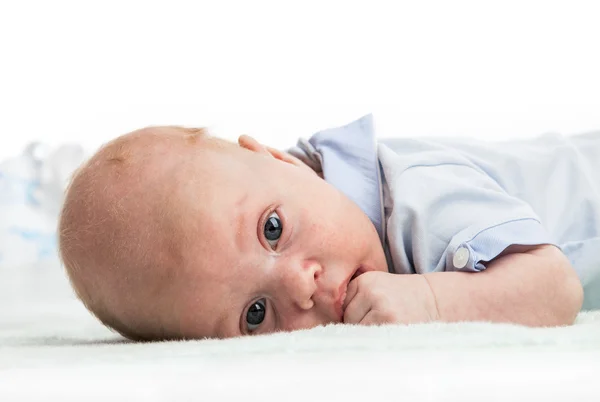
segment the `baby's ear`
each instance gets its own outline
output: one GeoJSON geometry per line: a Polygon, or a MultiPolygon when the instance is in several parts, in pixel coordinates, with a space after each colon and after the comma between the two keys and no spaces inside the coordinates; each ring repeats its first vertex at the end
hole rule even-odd
{"type": "Polygon", "coordinates": [[[241,147],[253,152],[265,154],[270,154],[266,147],[253,138],[247,135],[241,135],[238,139],[238,143],[241,147]]]}
{"type": "Polygon", "coordinates": [[[301,160],[286,152],[281,151],[277,149],[266,146],[260,143],[252,137],[247,135],[243,135],[238,138],[238,144],[242,147],[250,151],[269,155],[275,158],[284,162],[289,163],[301,167],[307,167],[301,160]]]}

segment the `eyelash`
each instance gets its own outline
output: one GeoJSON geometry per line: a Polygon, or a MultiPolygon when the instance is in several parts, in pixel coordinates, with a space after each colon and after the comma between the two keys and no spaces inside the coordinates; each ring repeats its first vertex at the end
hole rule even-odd
{"type": "Polygon", "coordinates": [[[280,220],[283,227],[281,236],[279,240],[281,241],[283,239],[286,228],[285,219],[281,212],[276,208],[269,208],[266,213],[261,220],[259,228],[258,227],[260,237],[267,247],[275,253],[279,247],[279,243],[275,249],[272,248],[267,240],[264,235],[263,229],[267,221],[271,216],[272,214],[276,213],[280,220]]]}
{"type": "Polygon", "coordinates": [[[248,334],[257,334],[261,329],[264,325],[264,321],[266,320],[269,313],[270,305],[269,300],[264,297],[259,297],[249,304],[242,317],[243,321],[243,325],[246,330],[248,334]],[[256,329],[252,330],[249,329],[246,320],[246,318],[251,307],[264,298],[265,312],[265,317],[263,321],[259,324],[256,329]]]}
{"type": "MultiPolygon", "coordinates": [[[[268,212],[262,218],[258,229],[260,237],[267,247],[273,251],[277,251],[276,249],[272,249],[269,243],[264,235],[263,229],[267,221],[272,214],[276,213],[281,221],[283,228],[282,234],[280,240],[283,239],[283,233],[286,229],[285,219],[283,214],[276,208],[271,207],[267,209],[268,212]]],[[[254,331],[249,331],[245,323],[245,319],[251,306],[259,300],[265,298],[266,315],[273,314],[275,321],[277,321],[277,312],[274,305],[270,301],[267,297],[258,297],[252,301],[244,311],[242,317],[242,324],[245,329],[244,332],[251,334],[257,333],[261,330],[262,324],[254,331]]],[[[277,248],[280,247],[278,243],[277,248]]]]}
{"type": "Polygon", "coordinates": [[[244,329],[241,333],[246,333],[250,335],[255,334],[259,334],[263,330],[265,321],[267,320],[269,315],[272,315],[273,327],[277,329],[279,320],[277,310],[274,305],[269,298],[263,296],[259,296],[254,299],[248,306],[244,311],[242,317],[242,324],[241,324],[244,329]],[[248,329],[245,321],[247,316],[248,312],[252,305],[261,299],[265,299],[265,305],[266,311],[265,320],[260,324],[258,328],[252,331],[248,329]]]}

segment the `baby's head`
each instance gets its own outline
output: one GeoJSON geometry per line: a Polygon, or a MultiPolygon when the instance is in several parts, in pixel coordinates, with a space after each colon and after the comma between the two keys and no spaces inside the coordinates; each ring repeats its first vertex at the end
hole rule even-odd
{"type": "Polygon", "coordinates": [[[365,271],[388,269],[375,226],[355,204],[300,161],[289,154],[266,147],[247,136],[240,137],[239,145],[212,137],[203,130],[177,127],[151,127],[125,135],[104,146],[76,173],[67,192],[59,228],[60,253],[75,291],[87,307],[105,324],[131,339],[150,340],[233,336],[308,328],[341,320],[344,292],[350,278],[365,271]]]}

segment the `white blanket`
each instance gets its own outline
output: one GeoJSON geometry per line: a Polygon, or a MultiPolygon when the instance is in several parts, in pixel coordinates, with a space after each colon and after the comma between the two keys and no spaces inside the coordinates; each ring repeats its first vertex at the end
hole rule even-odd
{"type": "Polygon", "coordinates": [[[37,281],[27,283],[29,290],[39,296],[31,298],[20,293],[23,287],[20,279],[3,280],[0,314],[0,401],[38,400],[43,401],[142,400],[146,401],[223,400],[327,400],[331,399],[420,401],[459,400],[463,401],[538,400],[600,401],[600,312],[582,313],[573,327],[537,329],[484,323],[434,324],[407,326],[358,327],[335,325],[287,334],[232,339],[144,344],[127,342],[98,324],[73,297],[50,297],[48,287],[51,282],[40,272],[37,281]]]}

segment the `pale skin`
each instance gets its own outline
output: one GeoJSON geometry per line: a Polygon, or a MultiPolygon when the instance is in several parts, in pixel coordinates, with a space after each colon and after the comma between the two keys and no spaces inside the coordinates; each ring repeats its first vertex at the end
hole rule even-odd
{"type": "MultiPolygon", "coordinates": [[[[582,292],[580,283],[568,261],[558,249],[552,246],[540,246],[519,250],[515,247],[515,252],[500,257],[488,264],[488,270],[477,274],[454,272],[435,273],[422,275],[396,275],[387,271],[379,241],[370,227],[371,236],[366,237],[374,256],[369,271],[359,275],[349,282],[342,307],[344,323],[366,325],[390,323],[420,323],[432,321],[444,321],[448,322],[469,321],[511,322],[534,326],[547,326],[571,324],[580,308],[582,301],[582,292]]],[[[319,324],[340,321],[335,314],[315,317],[314,311],[341,296],[334,291],[341,277],[336,277],[327,294],[324,277],[320,282],[318,275],[324,271],[326,276],[329,266],[316,260],[297,273],[304,279],[289,283],[282,279],[276,279],[274,288],[286,291],[280,294],[273,290],[274,299],[279,300],[281,313],[279,325],[271,323],[269,319],[252,331],[241,329],[239,334],[258,333],[306,328],[319,324]],[[307,291],[302,283],[309,283],[307,291]]],[[[287,163],[304,170],[306,166],[291,156],[266,147],[249,137],[243,136],[238,140],[241,147],[276,161],[287,163]]],[[[306,243],[306,247],[296,248],[289,253],[303,253],[312,246],[306,243]]],[[[270,264],[260,261],[257,270],[267,271],[270,264]]],[[[275,267],[281,271],[292,270],[287,265],[275,267]]],[[[217,331],[224,335],[237,335],[237,332],[217,331]]],[[[250,266],[255,257],[245,256],[250,266]]],[[[265,282],[269,283],[271,279],[265,276],[265,282]]],[[[325,310],[336,310],[334,306],[325,310]]]]}
{"type": "MultiPolygon", "coordinates": [[[[218,179],[205,184],[205,191],[214,195],[202,205],[202,224],[190,229],[189,239],[203,239],[185,246],[186,267],[178,293],[177,313],[181,332],[187,337],[211,336],[226,337],[310,328],[319,325],[343,321],[342,294],[350,278],[358,272],[374,271],[387,272],[387,264],[374,226],[360,209],[301,162],[289,155],[264,147],[249,137],[240,137],[240,148],[227,157],[215,155],[214,159],[206,160],[218,174],[218,179]],[[276,219],[282,230],[269,238],[265,235],[267,220],[276,219]],[[227,230],[215,231],[220,226],[227,230]],[[247,319],[254,313],[254,320],[247,319]]],[[[196,201],[196,197],[187,198],[196,201]]]]}
{"type": "Polygon", "coordinates": [[[432,321],[457,322],[462,321],[479,321],[517,323],[529,326],[558,326],[571,324],[582,305],[583,293],[578,278],[572,274],[569,262],[555,246],[538,246],[525,252],[508,254],[493,261],[483,273],[442,272],[419,275],[393,275],[385,273],[368,273],[357,278],[350,283],[345,304],[344,322],[365,325],[389,323],[420,323],[432,321]]]}
{"type": "Polygon", "coordinates": [[[299,160],[288,154],[265,146],[248,136],[241,136],[238,147],[230,147],[216,151],[177,151],[195,153],[179,177],[171,177],[172,181],[183,184],[172,191],[175,204],[170,205],[186,218],[177,224],[182,228],[177,255],[181,257],[177,267],[165,267],[176,272],[165,294],[158,298],[145,298],[139,305],[151,310],[167,333],[176,338],[226,337],[303,329],[331,323],[370,325],[393,323],[455,322],[466,321],[508,322],[533,326],[571,325],[582,305],[583,294],[580,282],[565,256],[555,247],[546,245],[526,248],[515,246],[487,264],[487,269],[479,273],[444,272],[421,275],[400,275],[389,273],[380,240],[372,223],[358,207],[299,160]]]}

